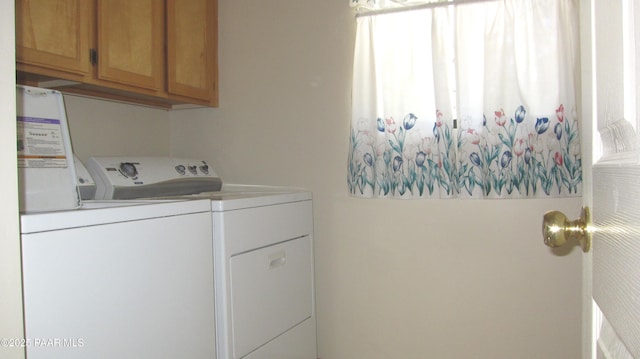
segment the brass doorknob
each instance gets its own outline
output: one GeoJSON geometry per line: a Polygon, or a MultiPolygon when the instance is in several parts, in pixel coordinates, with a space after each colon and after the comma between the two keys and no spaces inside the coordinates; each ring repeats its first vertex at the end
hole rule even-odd
{"type": "Polygon", "coordinates": [[[553,248],[563,246],[567,241],[574,240],[579,240],[581,246],[584,252],[589,252],[591,245],[591,237],[592,235],[590,226],[591,222],[591,217],[589,207],[583,207],[580,218],[573,221],[568,220],[566,215],[559,211],[549,211],[544,214],[542,227],[544,242],[546,245],[553,248]]]}

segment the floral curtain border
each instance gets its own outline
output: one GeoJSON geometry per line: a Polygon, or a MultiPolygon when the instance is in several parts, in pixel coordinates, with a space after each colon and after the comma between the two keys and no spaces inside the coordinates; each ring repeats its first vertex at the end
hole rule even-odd
{"type": "Polygon", "coordinates": [[[412,131],[419,118],[409,112],[399,124],[394,118],[378,119],[377,134],[373,134],[363,128],[352,127],[350,143],[348,185],[350,194],[361,197],[428,198],[535,198],[580,196],[582,188],[582,163],[580,151],[578,124],[574,113],[567,117],[563,104],[557,108],[553,117],[537,117],[532,128],[525,123],[526,109],[521,104],[510,117],[503,109],[495,110],[488,122],[485,115],[481,129],[468,128],[452,129],[448,121],[443,121],[441,112],[437,113],[432,136],[424,137],[417,147],[406,146],[405,139],[412,136],[412,131]],[[381,166],[385,171],[376,171],[376,165],[381,166]],[[375,140],[382,133],[383,140],[375,140]]]}

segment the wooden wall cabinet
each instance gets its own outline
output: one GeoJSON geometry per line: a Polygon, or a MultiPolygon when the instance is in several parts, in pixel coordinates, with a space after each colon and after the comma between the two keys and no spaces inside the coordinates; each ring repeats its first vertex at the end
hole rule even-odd
{"type": "Polygon", "coordinates": [[[217,85],[217,62],[208,61],[212,58],[217,59],[217,2],[206,0],[167,0],[167,59],[168,79],[167,88],[170,95],[208,101],[212,99],[217,99],[218,90],[217,85]]]}
{"type": "Polygon", "coordinates": [[[88,78],[91,71],[89,51],[93,43],[90,19],[93,11],[90,1],[78,0],[17,0],[15,5],[16,15],[16,54],[18,65],[27,71],[41,69],[54,75],[67,74],[70,79],[81,80],[88,78]]]}
{"type": "Polygon", "coordinates": [[[16,0],[16,50],[18,82],[29,85],[55,88],[61,91],[165,108],[188,105],[217,106],[217,1],[213,0],[16,0]]]}
{"type": "Polygon", "coordinates": [[[164,55],[164,0],[97,0],[97,53],[95,59],[98,79],[105,81],[146,89],[154,93],[161,93],[164,89],[164,70],[165,66],[164,55]]]}

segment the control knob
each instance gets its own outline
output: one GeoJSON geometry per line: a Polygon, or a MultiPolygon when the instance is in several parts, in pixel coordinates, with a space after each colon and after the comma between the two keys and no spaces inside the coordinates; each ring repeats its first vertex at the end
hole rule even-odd
{"type": "Polygon", "coordinates": [[[124,176],[129,177],[133,179],[137,179],[138,171],[135,165],[135,164],[128,162],[122,162],[119,167],[120,171],[124,176]]]}

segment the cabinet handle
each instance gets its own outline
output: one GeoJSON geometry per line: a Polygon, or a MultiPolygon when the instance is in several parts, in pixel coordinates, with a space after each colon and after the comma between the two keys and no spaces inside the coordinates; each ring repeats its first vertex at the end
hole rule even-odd
{"type": "Polygon", "coordinates": [[[98,57],[97,50],[93,48],[89,50],[90,63],[95,66],[98,62],[98,57]]]}

